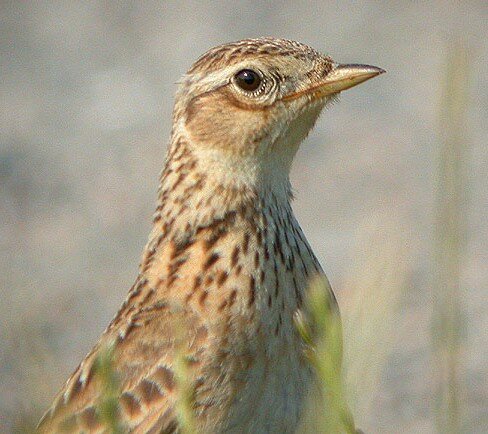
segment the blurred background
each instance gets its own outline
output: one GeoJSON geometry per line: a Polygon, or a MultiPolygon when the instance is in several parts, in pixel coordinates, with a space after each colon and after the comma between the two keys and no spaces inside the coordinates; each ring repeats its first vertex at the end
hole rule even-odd
{"type": "Polygon", "coordinates": [[[389,73],[342,94],[340,103],[329,108],[300,150],[292,172],[296,213],[337,294],[346,326],[346,376],[358,425],[368,433],[441,433],[442,400],[454,391],[456,420],[453,432],[488,433],[488,85],[488,3],[484,0],[459,2],[336,1],[149,1],[23,2],[2,0],[0,8],[0,432],[29,432],[49,405],[55,393],[98,338],[115,313],[136,276],[139,258],[150,228],[158,181],[169,135],[175,83],[196,58],[212,46],[245,37],[274,36],[302,41],[344,63],[367,63],[385,68],[389,73]],[[443,312],[454,309],[455,334],[443,333],[443,312]],[[440,371],[448,354],[454,355],[453,382],[440,371]],[[454,205],[454,221],[442,205],[454,205]],[[442,262],[454,255],[455,268],[442,262]],[[447,356],[438,346],[447,339],[447,356]],[[453,235],[455,243],[441,243],[453,235]],[[446,159],[457,167],[442,164],[446,159]]]}

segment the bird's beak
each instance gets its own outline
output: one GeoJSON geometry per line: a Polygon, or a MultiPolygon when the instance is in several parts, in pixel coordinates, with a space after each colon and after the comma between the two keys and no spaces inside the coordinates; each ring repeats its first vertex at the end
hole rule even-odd
{"type": "Polygon", "coordinates": [[[354,64],[347,64],[341,65],[339,64],[328,74],[325,80],[319,86],[320,92],[326,95],[336,93],[348,89],[372,78],[385,72],[385,70],[374,66],[354,64]]]}
{"type": "Polygon", "coordinates": [[[303,95],[310,95],[313,99],[320,98],[335,94],[355,86],[361,83],[385,72],[383,69],[373,66],[356,64],[336,64],[334,67],[321,82],[310,87],[288,95],[282,99],[287,100],[294,99],[303,95]]]}

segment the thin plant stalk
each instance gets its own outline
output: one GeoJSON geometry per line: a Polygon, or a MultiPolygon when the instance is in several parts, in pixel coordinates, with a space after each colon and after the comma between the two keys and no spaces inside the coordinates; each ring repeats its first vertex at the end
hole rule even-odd
{"type": "Polygon", "coordinates": [[[194,398],[195,392],[190,374],[189,365],[189,361],[186,348],[184,336],[187,335],[183,332],[186,328],[182,321],[179,328],[177,326],[178,334],[177,339],[178,349],[174,369],[177,388],[176,413],[179,429],[182,434],[194,434],[197,432],[195,420],[194,398]]]}
{"type": "Polygon", "coordinates": [[[114,368],[114,361],[113,346],[108,346],[101,350],[95,362],[95,374],[101,383],[102,394],[97,406],[97,413],[103,425],[107,427],[110,434],[122,434],[124,431],[120,422],[119,411],[119,403],[120,389],[118,376],[114,368]]]}
{"type": "MultiPolygon", "coordinates": [[[[304,311],[295,317],[296,326],[307,348],[306,353],[313,367],[316,371],[320,383],[318,393],[312,398],[323,404],[323,408],[316,411],[314,417],[319,419],[311,422],[320,425],[320,433],[343,433],[352,434],[356,433],[354,420],[348,406],[342,376],[342,327],[339,315],[330,301],[330,288],[325,279],[317,278],[311,282],[304,311]]],[[[316,402],[312,405],[317,408],[316,402]]]]}
{"type": "Polygon", "coordinates": [[[433,337],[437,386],[435,397],[436,421],[437,433],[459,433],[462,429],[461,389],[460,376],[462,362],[461,343],[463,325],[461,299],[461,257],[464,245],[464,215],[465,205],[464,201],[466,170],[465,164],[467,152],[466,131],[466,117],[468,86],[467,81],[469,74],[467,50],[458,44],[449,49],[450,54],[446,64],[446,72],[441,107],[440,131],[441,141],[438,158],[438,166],[436,196],[436,210],[434,236],[434,259],[435,263],[434,276],[434,290],[433,337]]]}

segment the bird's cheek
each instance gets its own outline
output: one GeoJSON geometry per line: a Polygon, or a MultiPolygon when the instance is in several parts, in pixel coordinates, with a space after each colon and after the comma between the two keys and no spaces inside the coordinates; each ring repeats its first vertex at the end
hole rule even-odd
{"type": "Polygon", "coordinates": [[[268,116],[261,111],[251,110],[236,106],[232,101],[220,95],[207,94],[196,98],[188,105],[185,115],[185,124],[186,130],[193,142],[202,146],[217,148],[225,150],[231,150],[243,154],[253,152],[257,149],[261,140],[266,136],[268,116]]]}

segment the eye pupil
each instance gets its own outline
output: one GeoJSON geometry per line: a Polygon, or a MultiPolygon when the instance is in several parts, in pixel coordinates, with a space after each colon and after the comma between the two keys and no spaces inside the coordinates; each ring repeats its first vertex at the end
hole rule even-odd
{"type": "Polygon", "coordinates": [[[259,88],[261,83],[261,79],[258,73],[252,70],[245,69],[238,72],[235,76],[235,80],[237,85],[242,89],[248,91],[253,91],[259,88]]]}

